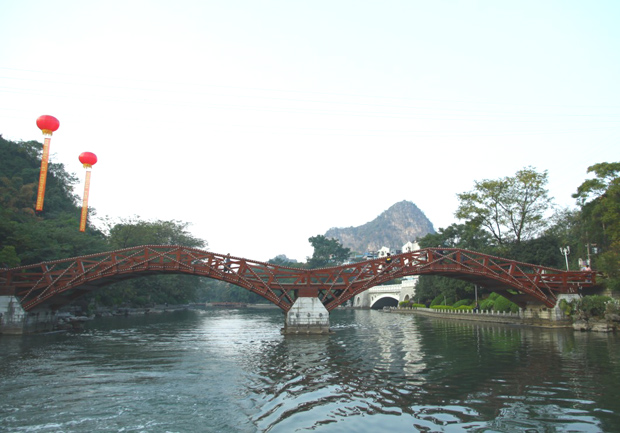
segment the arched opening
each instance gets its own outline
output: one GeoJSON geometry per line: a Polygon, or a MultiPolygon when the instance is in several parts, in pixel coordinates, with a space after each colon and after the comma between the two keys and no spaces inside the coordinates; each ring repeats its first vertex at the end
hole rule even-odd
{"type": "Polygon", "coordinates": [[[371,309],[379,310],[384,308],[385,307],[397,307],[398,305],[398,300],[388,296],[379,299],[371,305],[371,309]]]}

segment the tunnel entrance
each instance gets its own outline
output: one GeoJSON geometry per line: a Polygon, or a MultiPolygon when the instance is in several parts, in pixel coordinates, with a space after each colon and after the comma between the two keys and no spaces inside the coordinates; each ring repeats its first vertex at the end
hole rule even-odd
{"type": "Polygon", "coordinates": [[[390,297],[383,297],[375,302],[371,307],[371,309],[379,310],[384,308],[385,307],[397,307],[399,302],[395,299],[390,297]]]}

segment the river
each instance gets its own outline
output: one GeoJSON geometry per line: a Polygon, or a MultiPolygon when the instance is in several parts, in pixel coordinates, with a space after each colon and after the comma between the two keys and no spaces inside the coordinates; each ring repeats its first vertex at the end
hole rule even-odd
{"type": "Polygon", "coordinates": [[[13,432],[363,432],[620,432],[620,338],[614,335],[492,325],[364,310],[339,310],[331,313],[332,334],[325,336],[281,336],[284,317],[278,309],[213,309],[92,320],[82,332],[19,336],[0,336],[0,431],[13,432]]]}

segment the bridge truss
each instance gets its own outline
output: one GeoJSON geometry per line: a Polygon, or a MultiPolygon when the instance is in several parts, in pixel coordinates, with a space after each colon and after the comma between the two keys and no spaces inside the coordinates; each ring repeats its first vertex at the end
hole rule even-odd
{"type": "Polygon", "coordinates": [[[580,288],[595,285],[595,274],[591,272],[570,272],[505,259],[462,249],[428,248],[392,256],[388,264],[384,258],[370,260],[333,267],[308,270],[281,266],[181,246],[159,245],[147,245],[80,257],[46,262],[21,267],[0,269],[0,295],[15,295],[26,311],[42,308],[56,309],[91,291],[118,281],[142,276],[165,273],[188,274],[220,280],[239,286],[258,294],[288,312],[298,297],[318,297],[329,312],[363,291],[396,278],[412,275],[441,275],[468,281],[504,295],[522,305],[528,300],[536,300],[550,307],[554,307],[558,293],[577,293],[580,288]]]}

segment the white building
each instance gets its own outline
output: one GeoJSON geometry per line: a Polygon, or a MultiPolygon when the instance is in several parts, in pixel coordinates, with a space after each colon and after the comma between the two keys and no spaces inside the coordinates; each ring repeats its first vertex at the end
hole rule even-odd
{"type": "MultiPolygon", "coordinates": [[[[397,306],[399,302],[408,301],[414,299],[416,291],[415,289],[419,276],[405,276],[400,284],[375,286],[358,295],[353,298],[353,308],[367,308],[380,309],[386,306],[397,306]]],[[[421,246],[415,241],[408,242],[401,248],[401,252],[404,253],[419,250],[421,246]]],[[[382,247],[378,252],[378,257],[385,257],[391,250],[386,247],[382,247]]]]}

